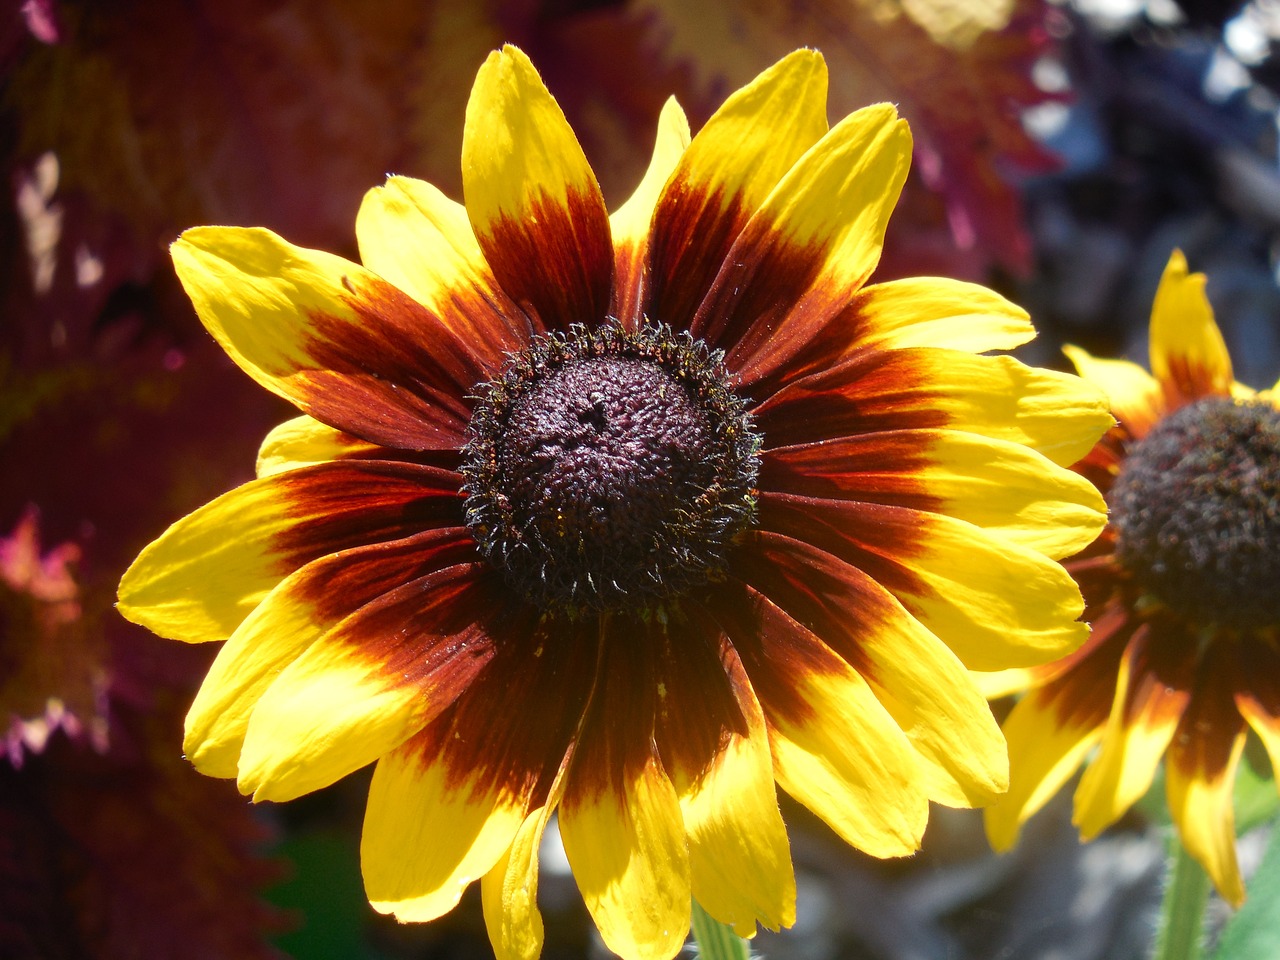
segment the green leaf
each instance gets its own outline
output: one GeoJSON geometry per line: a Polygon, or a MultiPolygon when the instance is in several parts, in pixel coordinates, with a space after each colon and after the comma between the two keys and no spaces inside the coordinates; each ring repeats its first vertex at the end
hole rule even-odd
{"type": "Polygon", "coordinates": [[[737,935],[729,926],[713,919],[695,899],[692,905],[692,930],[697,947],[697,956],[702,960],[750,960],[751,954],[748,942],[737,935]]]}
{"type": "Polygon", "coordinates": [[[1267,849],[1261,864],[1249,883],[1248,900],[1225,927],[1213,960],[1273,960],[1280,955],[1280,831],[1273,827],[1267,849]]]}
{"type": "Polygon", "coordinates": [[[275,905],[294,912],[299,921],[296,928],[276,938],[275,944],[291,956],[319,960],[370,960],[377,957],[364,943],[364,926],[368,909],[360,878],[358,854],[352,842],[324,831],[289,838],[280,845],[277,852],[293,861],[295,869],[291,879],[268,892],[268,897],[275,905]]]}
{"type": "Polygon", "coordinates": [[[1247,764],[1241,764],[1235,787],[1234,800],[1237,834],[1240,835],[1273,819],[1280,810],[1280,799],[1275,782],[1269,777],[1263,777],[1258,774],[1247,764]]]}

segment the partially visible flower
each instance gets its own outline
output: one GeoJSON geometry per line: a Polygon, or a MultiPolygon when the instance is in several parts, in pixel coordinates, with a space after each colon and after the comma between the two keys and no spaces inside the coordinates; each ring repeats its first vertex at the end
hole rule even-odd
{"type": "Polygon", "coordinates": [[[209,331],[246,372],[305,412],[267,436],[256,479],[179,521],[142,553],[120,583],[120,611],[161,634],[188,641],[226,640],[188,716],[185,750],[200,771],[237,780],[256,800],[290,800],[376,761],[361,847],[366,890],[375,908],[409,921],[443,915],[479,877],[489,932],[500,958],[536,956],[543,936],[536,904],[538,842],[554,811],[578,885],[608,947],[628,958],[673,957],[689,928],[690,896],[742,933],[793,922],[795,886],[774,781],[819,815],[846,841],[878,857],[916,850],[933,800],[960,807],[987,803],[1007,786],[1007,759],[998,728],[968,671],[1041,664],[1084,641],[1079,591],[1056,560],[1086,546],[1103,525],[1101,496],[1069,469],[1111,422],[1100,395],[1081,380],[992,355],[1034,335],[1025,313],[983,287],[930,277],[867,286],[910,160],[910,133],[890,105],[869,106],[827,130],[825,64],[815,51],[797,51],[733,94],[693,140],[678,105],[665,107],[650,168],[632,198],[611,216],[575,136],[526,56],[507,46],[482,66],[467,111],[463,146],[464,208],[423,182],[395,176],[366,196],[355,226],[364,266],[288,243],[266,230],[210,227],[189,231],[172,247],[176,270],[209,331]]]}
{"type": "Polygon", "coordinates": [[[1148,790],[1163,757],[1169,809],[1184,846],[1202,864],[1225,900],[1238,906],[1246,896],[1236,859],[1232,791],[1248,728],[1255,730],[1275,765],[1280,766],[1280,399],[1277,389],[1257,393],[1233,380],[1232,363],[1205,295],[1203,274],[1189,274],[1183,255],[1175,250],[1161,279],[1150,321],[1150,374],[1132,362],[1097,359],[1077,348],[1067,348],[1080,373],[1105,390],[1118,423],[1076,467],[1106,495],[1112,520],[1096,542],[1066,564],[1082,588],[1093,632],[1086,645],[1061,661],[1030,671],[1035,688],[1016,705],[1003,726],[1010,748],[1011,784],[1008,794],[985,812],[988,836],[997,850],[1014,844],[1020,826],[1057,792],[1098,746],[1075,792],[1074,819],[1085,841],[1099,835],[1148,790]]]}

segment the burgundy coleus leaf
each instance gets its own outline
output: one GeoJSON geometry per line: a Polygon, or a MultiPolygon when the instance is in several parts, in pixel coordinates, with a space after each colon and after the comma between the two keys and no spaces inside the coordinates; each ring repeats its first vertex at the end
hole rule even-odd
{"type": "Polygon", "coordinates": [[[18,156],[28,160],[50,150],[58,157],[65,191],[85,194],[102,213],[122,213],[144,236],[202,223],[247,223],[268,226],[303,244],[350,250],[355,210],[363,193],[389,171],[410,172],[447,185],[460,183],[456,158],[469,77],[500,36],[482,7],[472,15],[451,4],[396,0],[373,7],[350,0],[241,0],[180,4],[144,0],[124,7],[82,2],[60,4],[64,40],[53,46],[29,44],[9,77],[4,102],[18,118],[18,156]]]}
{"type": "Polygon", "coordinates": [[[42,554],[36,511],[29,507],[10,535],[0,536],[0,752],[13,767],[21,767],[27,754],[43,751],[50,736],[60,730],[102,752],[107,746],[106,686],[108,681],[105,644],[93,624],[84,617],[80,588],[71,572],[81,552],[75,543],[64,543],[42,554]]]}
{"type": "Polygon", "coordinates": [[[181,716],[191,695],[190,680],[205,668],[210,651],[167,643],[122,627],[111,635],[113,678],[110,691],[112,741],[106,754],[60,738],[18,770],[0,765],[0,956],[126,960],[142,956],[154,960],[263,960],[277,956],[268,939],[284,925],[282,916],[260,900],[260,893],[281,875],[280,865],[261,856],[268,833],[247,804],[226,784],[197,775],[175,747],[181,738],[181,716]]]}
{"type": "Polygon", "coordinates": [[[678,0],[633,0],[626,4],[554,25],[542,35],[558,41],[566,61],[595,72],[594,91],[613,91],[614,117],[652,106],[635,88],[650,88],[648,100],[675,90],[696,124],[706,117],[704,108],[781,56],[802,45],[822,49],[831,70],[830,110],[835,117],[875,101],[893,101],[912,125],[916,156],[912,177],[889,237],[881,277],[910,271],[976,275],[996,263],[1019,270],[1029,267],[1029,245],[1013,175],[1050,168],[1054,159],[1025,133],[1020,112],[1048,97],[1031,80],[1031,67],[1049,43],[1045,19],[1051,14],[1044,0],[924,0],[780,2],[765,0],[689,4],[678,0]]]}

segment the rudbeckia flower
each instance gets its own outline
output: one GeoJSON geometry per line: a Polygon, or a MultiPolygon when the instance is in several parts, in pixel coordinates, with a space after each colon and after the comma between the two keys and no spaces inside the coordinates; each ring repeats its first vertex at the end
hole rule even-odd
{"type": "Polygon", "coordinates": [[[1205,276],[1189,273],[1184,256],[1175,250],[1159,284],[1150,322],[1150,374],[1135,363],[1095,358],[1075,347],[1067,350],[1080,373],[1105,390],[1118,423],[1075,468],[1106,496],[1112,519],[1096,543],[1066,563],[1082,588],[1093,633],[1086,645],[1058,663],[1028,671],[1034,689],[1015,706],[1004,724],[1013,770],[1009,793],[985,812],[988,836],[998,850],[1013,845],[1021,824],[1045,804],[1095,751],[1074,794],[1074,820],[1086,841],[1113,823],[1149,789],[1163,757],[1169,810],[1185,849],[1205,868],[1224,899],[1238,906],[1246,895],[1236,860],[1232,790],[1249,727],[1255,731],[1275,765],[1280,769],[1280,413],[1276,389],[1257,393],[1233,380],[1232,363],[1204,292],[1205,276]]]}
{"type": "Polygon", "coordinates": [[[793,922],[795,886],[775,782],[860,850],[885,858],[918,848],[931,799],[961,807],[985,803],[1006,788],[1007,758],[1000,732],[968,671],[1044,663],[1084,642],[1079,590],[1056,560],[1081,550],[1102,528],[1102,498],[1070,469],[1111,422],[1100,394],[1080,379],[986,354],[1032,337],[1026,314],[981,286],[932,278],[867,285],[910,161],[910,132],[889,105],[867,107],[827,129],[825,64],[815,51],[797,51],[732,95],[693,140],[674,100],[663,109],[651,164],[633,196],[611,216],[575,136],[526,56],[507,46],[482,65],[466,110],[462,206],[425,183],[397,176],[367,194],[355,225],[362,264],[289,244],[267,230],[214,227],[188,230],[171,249],[178,274],[207,329],[248,374],[304,411],[265,438],[255,479],[180,520],[137,558],[120,585],[120,611],[160,634],[187,641],[226,640],[189,713],[184,749],[199,771],[236,780],[255,800],[291,800],[375,761],[360,854],[373,907],[410,922],[440,917],[478,877],[490,936],[500,958],[536,956],[543,936],[536,901],[538,843],[554,811],[572,872],[607,946],[627,958],[671,958],[688,932],[691,897],[743,935],[793,922]]]}

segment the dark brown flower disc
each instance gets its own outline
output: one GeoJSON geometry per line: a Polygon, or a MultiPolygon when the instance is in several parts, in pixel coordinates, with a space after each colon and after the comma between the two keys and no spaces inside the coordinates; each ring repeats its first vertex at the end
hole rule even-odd
{"type": "Polygon", "coordinates": [[[1144,590],[1163,605],[1199,625],[1248,629],[1280,622],[1280,412],[1267,403],[1240,402],[1212,396],[1189,405],[1165,418],[1131,450],[1108,499],[1117,536],[1116,557],[1144,590]]]}
{"type": "Polygon", "coordinates": [[[759,444],[741,400],[731,391],[721,357],[688,336],[651,326],[633,334],[609,327],[540,338],[488,386],[473,414],[464,463],[468,523],[482,552],[532,603],[569,614],[605,610],[658,611],[664,602],[721,573],[731,541],[753,518],[759,444]]]}

